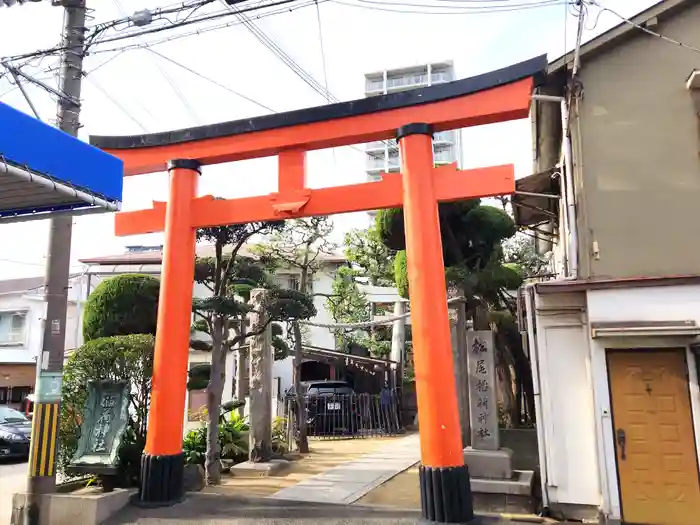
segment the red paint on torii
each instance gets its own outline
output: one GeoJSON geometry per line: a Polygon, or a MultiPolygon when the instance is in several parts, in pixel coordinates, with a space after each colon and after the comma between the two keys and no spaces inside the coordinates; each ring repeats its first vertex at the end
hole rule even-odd
{"type": "Polygon", "coordinates": [[[114,224],[117,236],[165,231],[165,238],[148,437],[142,465],[141,501],[161,504],[179,498],[182,431],[186,390],[196,229],[229,224],[334,214],[403,206],[404,212],[422,458],[421,483],[424,519],[441,522],[466,522],[472,517],[467,469],[464,465],[453,366],[437,203],[441,202],[513,193],[515,176],[511,165],[460,171],[453,165],[439,168],[433,166],[432,132],[528,117],[533,86],[546,69],[546,56],[497,71],[438,86],[253,119],[139,137],[94,137],[91,142],[124,161],[125,175],[137,175],[170,168],[170,187],[168,203],[155,202],[151,209],[118,213],[114,224]],[[306,151],[393,138],[398,136],[401,155],[401,174],[384,174],[380,181],[317,189],[306,187],[306,151]],[[224,200],[196,196],[199,166],[267,156],[279,156],[278,191],[266,196],[224,200]],[[170,475],[174,481],[162,480],[170,475]]]}

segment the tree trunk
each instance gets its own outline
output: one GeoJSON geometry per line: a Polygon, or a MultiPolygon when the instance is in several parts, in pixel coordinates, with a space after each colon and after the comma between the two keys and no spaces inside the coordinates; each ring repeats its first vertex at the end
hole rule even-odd
{"type": "Polygon", "coordinates": [[[225,354],[222,343],[223,320],[215,314],[213,326],[211,365],[210,379],[207,388],[207,446],[205,464],[206,484],[211,485],[220,484],[220,457],[221,451],[219,441],[219,421],[221,402],[224,385],[225,363],[225,354]]]}
{"type": "MultiPolygon", "coordinates": [[[[249,339],[250,383],[250,428],[249,461],[261,463],[270,461],[272,453],[272,397],[271,393],[272,383],[272,365],[273,361],[271,339],[271,330],[269,326],[264,332],[249,339]]],[[[251,320],[250,327],[256,332],[267,323],[266,315],[262,310],[266,291],[262,289],[256,289],[251,292],[251,300],[254,310],[250,315],[251,320]]]]}
{"type": "Polygon", "coordinates": [[[305,399],[301,391],[301,367],[303,356],[302,339],[301,330],[298,322],[293,322],[292,327],[294,338],[294,347],[295,351],[294,358],[294,383],[296,414],[296,424],[297,432],[296,434],[297,448],[300,453],[308,453],[309,449],[307,432],[305,399]]]}

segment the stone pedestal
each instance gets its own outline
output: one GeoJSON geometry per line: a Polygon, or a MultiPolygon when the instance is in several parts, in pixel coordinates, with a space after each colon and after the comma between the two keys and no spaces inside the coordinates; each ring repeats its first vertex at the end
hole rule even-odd
{"type": "Polygon", "coordinates": [[[472,477],[489,479],[494,480],[511,480],[513,477],[512,460],[512,450],[504,448],[495,451],[477,450],[470,447],[464,448],[464,460],[468,467],[472,477]]]}

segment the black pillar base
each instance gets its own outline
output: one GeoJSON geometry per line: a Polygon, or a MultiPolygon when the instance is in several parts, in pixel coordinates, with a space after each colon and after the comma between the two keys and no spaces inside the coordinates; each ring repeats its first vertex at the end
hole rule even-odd
{"type": "Polygon", "coordinates": [[[173,505],[180,502],[184,499],[184,458],[182,454],[165,456],[152,456],[145,453],[141,459],[140,486],[139,492],[133,500],[133,504],[144,507],[160,507],[173,505]]]}
{"type": "Polygon", "coordinates": [[[466,524],[473,523],[474,517],[473,504],[468,467],[464,466],[442,468],[421,466],[419,472],[422,516],[422,523],[439,524],[466,524]]]}

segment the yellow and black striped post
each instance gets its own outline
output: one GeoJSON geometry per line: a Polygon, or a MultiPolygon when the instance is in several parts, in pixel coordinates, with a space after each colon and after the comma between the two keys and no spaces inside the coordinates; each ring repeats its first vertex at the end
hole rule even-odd
{"type": "Polygon", "coordinates": [[[30,450],[29,477],[54,477],[55,469],[60,407],[59,402],[45,403],[37,402],[34,407],[30,450]]]}

